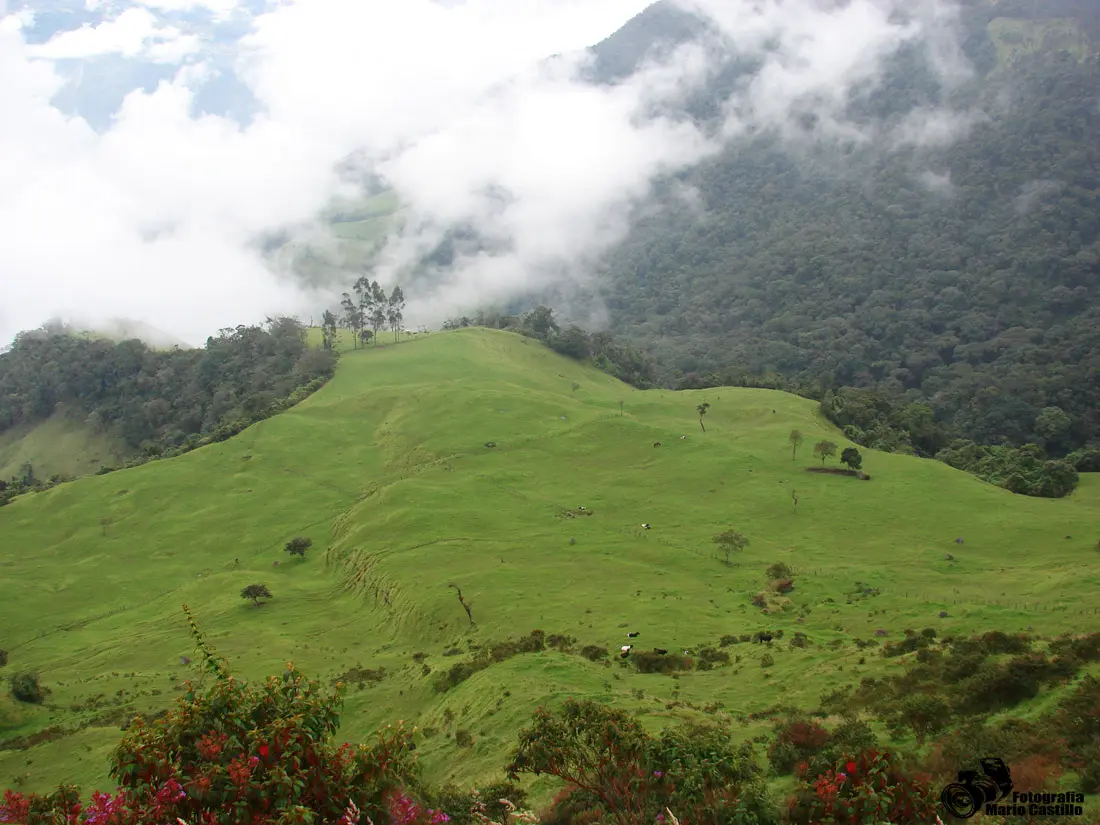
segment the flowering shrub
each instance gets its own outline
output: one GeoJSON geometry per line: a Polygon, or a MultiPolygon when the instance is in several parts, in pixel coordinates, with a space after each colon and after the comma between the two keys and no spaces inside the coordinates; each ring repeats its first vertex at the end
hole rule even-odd
{"type": "Polygon", "coordinates": [[[796,719],[780,724],[775,731],[776,738],[769,747],[767,753],[768,760],[776,774],[781,775],[790,774],[798,762],[807,761],[825,747],[830,738],[829,732],[816,722],[796,719]]]}
{"type": "Polygon", "coordinates": [[[798,825],[815,825],[822,822],[830,822],[839,825],[876,825],[883,822],[932,822],[937,809],[937,797],[931,787],[931,777],[927,775],[909,775],[896,756],[887,751],[869,749],[854,757],[846,758],[834,767],[811,779],[803,779],[800,791],[788,802],[789,821],[798,825]]]}
{"type": "Polygon", "coordinates": [[[202,693],[190,681],[176,708],[151,724],[137,718],[112,755],[111,776],[119,784],[116,794],[93,793],[90,805],[84,807],[75,788],[67,785],[46,796],[6,792],[0,811],[0,822],[23,825],[84,823],[88,825],[149,825],[182,821],[187,825],[303,825],[310,823],[436,825],[449,821],[444,813],[422,808],[408,792],[419,784],[410,735],[401,725],[386,727],[371,746],[333,745],[329,740],[338,728],[343,684],[328,696],[289,663],[284,673],[254,688],[228,674],[223,662],[215,657],[184,604],[192,634],[215,681],[202,693]]]}
{"type": "Polygon", "coordinates": [[[665,730],[658,739],[649,736],[634,717],[594,702],[567,700],[557,714],[540,708],[531,727],[521,732],[509,771],[513,780],[521,773],[554,775],[577,790],[562,801],[572,807],[583,804],[594,818],[578,820],[618,822],[624,825],[654,821],[671,806],[688,822],[700,825],[737,822],[746,825],[776,823],[779,814],[766,795],[750,748],[733,747],[729,731],[716,727],[682,727],[665,730]]]}

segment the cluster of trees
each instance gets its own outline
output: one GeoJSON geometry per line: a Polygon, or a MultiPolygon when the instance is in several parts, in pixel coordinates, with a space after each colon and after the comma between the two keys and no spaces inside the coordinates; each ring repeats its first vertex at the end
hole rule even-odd
{"type": "MultiPolygon", "coordinates": [[[[335,353],[308,348],[305,327],[294,318],[277,317],[260,326],[227,327],[208,339],[203,349],[154,350],[139,340],[115,341],[82,338],[59,324],[19,334],[8,351],[0,355],[0,433],[21,424],[35,424],[59,412],[77,418],[96,431],[113,435],[135,455],[135,461],[181,452],[212,441],[224,440],[250,424],[304,398],[332,375],[335,367],[335,353]]],[[[39,486],[46,481],[35,477],[34,467],[26,466],[20,476],[7,483],[6,493],[39,486]]]]}
{"type": "Polygon", "coordinates": [[[1077,488],[1079,472],[1100,470],[1100,449],[1082,449],[1067,453],[1065,447],[1073,441],[1067,436],[1071,425],[1069,416],[1059,407],[1048,407],[1039,412],[1032,427],[1043,443],[1014,446],[1008,444],[982,445],[961,437],[958,430],[936,419],[932,409],[922,402],[906,402],[878,391],[846,388],[837,391],[826,391],[821,401],[821,410],[828,419],[842,429],[847,437],[858,444],[886,451],[902,451],[939,460],[1017,493],[1043,497],[1063,497],[1077,488]]]}
{"type": "Polygon", "coordinates": [[[513,315],[484,310],[473,315],[449,319],[442,324],[444,330],[475,326],[512,331],[541,341],[555,351],[576,360],[589,363],[631,385],[643,389],[657,386],[657,374],[654,360],[607,332],[589,333],[575,325],[569,325],[562,329],[555,318],[552,308],[541,305],[522,315],[513,315]]]}
{"type": "MultiPolygon", "coordinates": [[[[1054,458],[1100,441],[1100,221],[1095,195],[1100,186],[1100,116],[1094,93],[1100,82],[1100,58],[1053,49],[1026,54],[992,72],[997,59],[988,24],[992,17],[1018,15],[1038,27],[1051,17],[1073,17],[1086,29],[1097,22],[1080,3],[1061,0],[1049,3],[972,3],[961,7],[965,49],[979,72],[948,94],[919,47],[904,49],[889,61],[879,84],[852,97],[846,116],[861,127],[888,133],[920,106],[949,105],[958,111],[984,112],[985,123],[951,144],[889,149],[882,142],[831,150],[810,140],[798,151],[767,133],[743,142],[658,188],[658,203],[607,258],[606,302],[615,332],[655,356],[665,385],[697,386],[719,370],[741,380],[784,378],[789,385],[820,394],[843,387],[873,389],[918,413],[913,447],[933,456],[957,436],[981,445],[1039,444],[1054,458]],[[674,193],[693,186],[702,210],[683,209],[674,193]],[[1043,416],[1052,407],[1065,413],[1064,421],[1043,416]],[[1048,424],[1060,428],[1052,440],[1048,424]]],[[[609,79],[670,30],[689,36],[695,28],[682,20],[656,26],[633,25],[600,46],[609,79]]],[[[703,123],[722,112],[716,104],[738,76],[732,68],[686,105],[688,115],[703,123]]],[[[813,118],[807,118],[806,138],[813,138],[813,118]]]]}
{"type": "Polygon", "coordinates": [[[350,293],[343,293],[339,313],[326,310],[322,318],[322,348],[327,351],[334,349],[336,343],[337,329],[342,327],[353,332],[353,348],[375,341],[379,330],[387,328],[393,333],[396,341],[403,322],[406,300],[400,285],[395,285],[388,296],[378,282],[360,276],[353,285],[354,300],[350,293]]]}

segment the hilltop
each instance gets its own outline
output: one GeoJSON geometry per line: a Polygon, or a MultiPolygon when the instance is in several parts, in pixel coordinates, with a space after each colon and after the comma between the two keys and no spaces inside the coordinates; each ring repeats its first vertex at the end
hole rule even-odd
{"type": "MultiPolygon", "coordinates": [[[[325,682],[341,677],[353,683],[339,736],[357,742],[380,724],[403,718],[422,726],[418,748],[431,780],[475,781],[497,775],[516,733],[539,703],[591,697],[641,712],[648,728],[715,713],[744,718],[745,738],[768,730],[765,720],[746,716],[778,704],[815,708],[822,694],[866,676],[900,672],[899,660],[870,656],[854,642],[931,626],[941,635],[1030,631],[1042,637],[1097,629],[1100,619],[1080,596],[1096,587],[1094,529],[1100,508],[1100,479],[1086,473],[1074,495],[1060,500],[1024,499],[935,461],[864,450],[865,480],[806,472],[814,442],[825,438],[849,446],[812,401],[777,391],[726,387],[695,391],[638,390],[508,332],[466,329],[343,354],[333,379],[305,401],[228,439],[167,459],[19,497],[0,511],[1,646],[10,654],[4,674],[33,669],[50,692],[43,706],[0,700],[0,784],[44,791],[62,780],[103,787],[108,754],[133,713],[162,709],[196,671],[179,604],[186,601],[237,673],[254,678],[277,672],[287,660],[325,682]],[[638,649],[698,650],[763,630],[806,634],[806,646],[729,646],[730,663],[669,677],[620,667],[614,653],[635,630],[638,649]],[[486,668],[456,675],[452,667],[477,649],[535,631],[612,651],[612,665],[549,649],[506,657],[486,668]],[[750,599],[766,589],[765,569],[780,561],[790,567],[795,587],[764,616],[750,599]],[[750,540],[727,567],[716,554],[712,536],[732,527],[750,540]],[[239,597],[242,587],[264,583],[274,596],[259,608],[239,597]],[[297,535],[314,542],[304,559],[291,558],[282,547],[297,535]],[[806,436],[796,461],[786,438],[793,427],[806,436]],[[458,585],[473,615],[471,624],[451,585],[458,585]],[[696,408],[708,402],[703,431],[696,408]]],[[[1056,687],[1009,714],[1035,716],[1061,694],[1056,687]]]]}
{"type": "MultiPolygon", "coordinates": [[[[1095,90],[1100,82],[1100,18],[1094,5],[1074,0],[966,0],[948,22],[958,53],[951,57],[915,40],[888,56],[873,77],[831,108],[810,98],[793,104],[784,128],[752,122],[744,134],[693,167],[656,179],[649,197],[631,217],[629,234],[594,266],[586,288],[560,284],[497,309],[515,314],[537,304],[605,309],[610,331],[655,357],[666,386],[696,387],[771,376],[821,392],[855,386],[895,399],[924,402],[957,435],[984,445],[1043,443],[1042,411],[1056,407],[1068,422],[1058,456],[1100,441],[1100,350],[1097,275],[1100,270],[1100,142],[1095,90]]],[[[769,63],[766,53],[742,54],[707,22],[668,0],[654,4],[589,51],[594,59],[584,80],[605,86],[625,82],[647,59],[688,43],[703,44],[714,59],[710,81],[653,114],[691,122],[706,134],[718,135],[730,106],[769,63]]],[[[348,284],[347,271],[358,272],[397,227],[397,193],[385,193],[329,214],[334,243],[298,253],[295,266],[312,280],[348,284]]],[[[401,281],[445,279],[470,256],[496,253],[475,227],[455,226],[401,281]]]]}

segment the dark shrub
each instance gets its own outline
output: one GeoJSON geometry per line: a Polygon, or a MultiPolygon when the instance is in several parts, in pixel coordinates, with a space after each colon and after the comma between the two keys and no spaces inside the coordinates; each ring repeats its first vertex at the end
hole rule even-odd
{"type": "Polygon", "coordinates": [[[0,666],[5,666],[8,661],[8,653],[5,649],[0,649],[0,666]]]}
{"type": "Polygon", "coordinates": [[[782,562],[772,563],[767,569],[766,574],[769,580],[791,579],[793,574],[789,566],[782,562]]]}
{"type": "Polygon", "coordinates": [[[580,650],[580,655],[589,660],[595,662],[609,658],[609,652],[606,648],[595,645],[586,645],[580,650]]]}
{"type": "Polygon", "coordinates": [[[45,692],[39,682],[39,677],[37,673],[25,672],[15,673],[11,678],[11,693],[16,700],[27,703],[38,704],[44,702],[45,692]]]}
{"type": "Polygon", "coordinates": [[[698,653],[700,660],[713,664],[728,664],[730,660],[729,654],[724,651],[708,647],[703,647],[698,653]]]}
{"type": "Polygon", "coordinates": [[[681,654],[672,653],[665,655],[649,652],[644,652],[630,655],[634,666],[639,673],[660,673],[669,674],[680,671],[692,670],[694,662],[689,658],[681,654]]]}
{"type": "Polygon", "coordinates": [[[571,652],[576,641],[576,639],[567,635],[559,634],[551,634],[546,640],[546,644],[549,648],[564,653],[571,652]]]}
{"type": "Polygon", "coordinates": [[[285,544],[285,551],[293,555],[303,557],[308,549],[312,546],[311,538],[299,536],[292,539],[285,544]]]}

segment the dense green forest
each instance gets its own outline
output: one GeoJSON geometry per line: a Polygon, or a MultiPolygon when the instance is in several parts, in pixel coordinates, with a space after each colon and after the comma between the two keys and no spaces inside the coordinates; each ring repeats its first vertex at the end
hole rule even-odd
{"type": "MultiPolygon", "coordinates": [[[[981,118],[976,129],[947,146],[888,147],[884,141],[848,148],[808,140],[799,150],[763,132],[658,187],[656,213],[649,203],[627,239],[606,257],[603,298],[611,314],[611,329],[654,356],[665,385],[704,386],[719,372],[758,379],[771,374],[818,397],[844,387],[870,389],[900,408],[917,401],[927,405],[943,433],[987,446],[1038,444],[1057,457],[1100,440],[1100,153],[1099,60],[1088,42],[1098,42],[1098,11],[1087,4],[1061,0],[1049,4],[970,2],[962,8],[963,45],[976,75],[948,89],[936,79],[921,49],[903,50],[891,60],[881,84],[851,97],[845,117],[868,130],[894,128],[916,107],[940,105],[981,118]],[[685,209],[670,193],[681,182],[699,192],[702,210],[685,209]]],[[[610,83],[630,71],[660,31],[685,40],[698,30],[661,4],[597,47],[599,80],[610,83]]],[[[687,113],[701,123],[717,116],[717,103],[751,64],[734,62],[686,104],[687,113]]],[[[806,135],[814,132],[813,117],[805,118],[806,135]]],[[[947,444],[925,445],[927,455],[947,444]]]]}
{"type": "MultiPolygon", "coordinates": [[[[228,436],[320,386],[334,371],[335,355],[327,350],[308,348],[305,328],[293,318],[269,319],[265,325],[228,328],[209,338],[204,349],[155,350],[138,340],[113,341],[80,337],[58,324],[18,334],[11,348],[0,356],[0,433],[16,425],[37,423],[59,412],[78,417],[95,430],[111,432],[144,458],[180,452],[228,436]]],[[[41,483],[30,466],[10,486],[31,487],[41,483]]]]}

